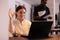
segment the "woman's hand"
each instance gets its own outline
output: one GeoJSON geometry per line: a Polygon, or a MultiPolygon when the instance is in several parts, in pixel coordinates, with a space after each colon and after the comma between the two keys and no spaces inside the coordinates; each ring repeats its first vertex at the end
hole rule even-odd
{"type": "Polygon", "coordinates": [[[13,33],[13,36],[16,37],[20,37],[21,35],[17,33],[13,33]]]}
{"type": "Polygon", "coordinates": [[[9,9],[9,14],[8,12],[10,20],[12,20],[14,15],[13,11],[11,10],[13,9],[9,9]]]}

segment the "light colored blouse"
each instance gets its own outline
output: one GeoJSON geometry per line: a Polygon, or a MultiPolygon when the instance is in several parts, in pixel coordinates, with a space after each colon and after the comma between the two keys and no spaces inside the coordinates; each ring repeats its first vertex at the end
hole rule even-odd
{"type": "MultiPolygon", "coordinates": [[[[31,25],[31,22],[25,19],[21,22],[23,23],[20,23],[20,21],[16,19],[12,21],[12,28],[13,34],[15,32],[21,35],[28,36],[31,25]]],[[[12,33],[10,31],[9,33],[9,37],[13,37],[12,33]]]]}

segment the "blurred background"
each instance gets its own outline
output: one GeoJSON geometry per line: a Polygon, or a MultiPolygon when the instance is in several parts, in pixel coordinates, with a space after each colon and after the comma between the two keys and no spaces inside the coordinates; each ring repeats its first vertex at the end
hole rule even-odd
{"type": "MultiPolygon", "coordinates": [[[[12,12],[15,12],[15,7],[19,5],[24,5],[25,6],[27,10],[25,18],[28,20],[33,21],[33,15],[32,15],[34,11],[34,7],[40,4],[41,2],[41,0],[0,0],[0,40],[8,40],[8,31],[9,19],[8,12],[10,8],[14,11],[12,12]]],[[[54,33],[51,34],[57,34],[55,33],[57,29],[58,32],[57,35],[60,34],[60,30],[59,32],[60,28],[59,30],[60,26],[60,17],[59,19],[60,16],[57,15],[60,15],[60,0],[48,0],[47,5],[49,7],[50,11],[50,16],[52,17],[51,21],[53,21],[52,28],[52,30],[56,30],[52,32],[54,33]]]]}

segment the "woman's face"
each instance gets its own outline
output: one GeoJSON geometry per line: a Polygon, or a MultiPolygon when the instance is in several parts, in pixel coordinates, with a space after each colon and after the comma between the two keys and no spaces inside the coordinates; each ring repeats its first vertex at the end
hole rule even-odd
{"type": "Polygon", "coordinates": [[[26,10],[25,9],[21,9],[17,11],[17,17],[19,20],[23,20],[24,19],[26,10]]]}

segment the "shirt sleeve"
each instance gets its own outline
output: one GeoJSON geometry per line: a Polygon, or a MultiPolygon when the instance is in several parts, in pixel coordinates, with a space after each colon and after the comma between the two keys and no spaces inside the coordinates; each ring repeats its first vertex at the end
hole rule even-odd
{"type": "Polygon", "coordinates": [[[13,20],[8,24],[11,25],[10,27],[9,25],[9,37],[13,37],[14,30],[15,26],[14,25],[14,21],[13,20]],[[12,24],[10,24],[10,23],[11,23],[12,24]]]}

